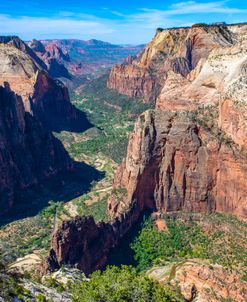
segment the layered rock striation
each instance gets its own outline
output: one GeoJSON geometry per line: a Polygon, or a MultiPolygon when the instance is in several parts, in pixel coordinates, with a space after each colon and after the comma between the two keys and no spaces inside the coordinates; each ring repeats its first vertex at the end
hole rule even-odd
{"type": "Polygon", "coordinates": [[[161,212],[185,211],[192,212],[210,212],[215,211],[234,214],[240,217],[247,217],[247,187],[245,181],[247,174],[247,167],[246,156],[237,149],[235,145],[212,134],[196,123],[192,122],[189,114],[181,113],[171,113],[163,110],[147,111],[141,115],[130,138],[128,149],[128,155],[119,168],[114,181],[115,188],[124,188],[127,193],[125,197],[121,199],[113,193],[109,201],[109,210],[113,217],[124,212],[126,208],[131,207],[133,203],[137,203],[140,210],[148,208],[161,212]]]}
{"type": "Polygon", "coordinates": [[[178,28],[163,30],[157,30],[155,37],[145,48],[143,52],[134,60],[129,64],[115,65],[112,70],[108,82],[108,87],[116,90],[121,93],[131,96],[143,98],[145,102],[154,102],[159,95],[166,79],[169,71],[179,74],[185,77],[193,70],[197,67],[201,60],[206,59],[212,50],[221,47],[227,47],[234,44],[236,41],[235,35],[225,26],[194,26],[190,28],[178,28]]]}

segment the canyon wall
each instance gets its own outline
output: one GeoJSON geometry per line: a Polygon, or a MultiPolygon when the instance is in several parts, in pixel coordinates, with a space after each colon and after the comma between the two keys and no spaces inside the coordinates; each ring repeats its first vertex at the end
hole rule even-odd
{"type": "Polygon", "coordinates": [[[44,182],[51,179],[54,176],[63,175],[63,171],[67,171],[74,167],[72,161],[60,142],[54,137],[51,131],[59,131],[66,130],[78,132],[86,129],[91,126],[83,112],[79,111],[71,104],[67,88],[59,81],[52,78],[48,73],[46,64],[21,40],[17,37],[0,37],[0,82],[1,92],[0,99],[1,103],[0,122],[1,126],[0,141],[0,170],[1,174],[0,185],[0,215],[9,210],[16,201],[20,199],[20,192],[25,192],[32,187],[41,188],[44,182]]]}
{"type": "Polygon", "coordinates": [[[83,131],[91,126],[84,115],[71,104],[67,88],[58,80],[52,78],[47,71],[47,68],[43,61],[22,41],[16,37],[0,37],[0,58],[1,62],[0,71],[0,84],[8,82],[12,90],[21,96],[24,104],[25,110],[40,120],[46,128],[56,131],[67,130],[76,131],[83,131]]]}
{"type": "Polygon", "coordinates": [[[114,181],[115,191],[119,188],[125,188],[127,194],[121,199],[113,192],[108,205],[110,214],[114,217],[124,212],[126,208],[131,208],[132,202],[137,202],[140,209],[148,207],[160,212],[180,211],[195,212],[211,212],[215,211],[234,214],[243,218],[247,218],[247,188],[246,184],[247,168],[246,155],[242,153],[235,145],[223,140],[220,136],[214,135],[199,125],[191,121],[190,114],[180,113],[171,113],[163,110],[147,111],[141,115],[130,138],[128,149],[128,155],[119,168],[114,181]]]}
{"type": "Polygon", "coordinates": [[[6,82],[4,87],[0,86],[0,127],[1,131],[0,136],[0,169],[1,173],[0,184],[0,214],[2,214],[11,208],[20,191],[39,185],[46,179],[48,179],[62,171],[72,167],[72,163],[62,145],[49,131],[45,130],[40,121],[33,117],[29,112],[25,112],[22,98],[11,91],[9,86],[6,82]]]}
{"type": "Polygon", "coordinates": [[[158,29],[154,38],[131,64],[125,64],[113,66],[108,82],[108,88],[117,90],[119,92],[130,96],[143,98],[145,102],[154,102],[160,93],[166,79],[168,71],[172,71],[185,77],[193,70],[197,67],[201,60],[206,59],[212,50],[219,47],[226,47],[235,43],[235,40],[230,30],[224,26],[200,26],[202,27],[178,28],[164,30],[158,29]]]}

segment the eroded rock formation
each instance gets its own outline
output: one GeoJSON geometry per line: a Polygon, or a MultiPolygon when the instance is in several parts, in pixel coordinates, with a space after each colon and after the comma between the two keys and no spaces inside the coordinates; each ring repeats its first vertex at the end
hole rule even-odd
{"type": "Polygon", "coordinates": [[[124,212],[126,208],[131,207],[133,202],[137,203],[140,210],[147,207],[163,212],[176,211],[207,212],[216,211],[235,214],[241,217],[247,217],[247,188],[246,184],[247,170],[246,156],[228,142],[224,142],[222,138],[213,135],[202,127],[191,121],[189,115],[184,113],[171,113],[163,110],[147,111],[141,115],[130,138],[127,157],[119,168],[114,181],[115,191],[119,188],[125,188],[127,194],[122,199],[114,193],[109,202],[109,210],[114,216],[124,212]]]}
{"type": "Polygon", "coordinates": [[[85,273],[89,274],[96,270],[104,267],[107,263],[110,250],[116,246],[124,235],[126,234],[138,219],[140,215],[139,210],[137,206],[133,206],[132,208],[127,210],[123,215],[120,215],[110,223],[100,222],[96,223],[92,217],[76,217],[69,221],[65,221],[53,234],[52,239],[52,246],[49,254],[43,266],[43,271],[52,271],[57,269],[64,264],[74,265],[85,273]]]}
{"type": "Polygon", "coordinates": [[[86,119],[86,117],[73,106],[70,102],[68,91],[66,87],[59,81],[52,78],[46,70],[46,66],[26,44],[17,37],[0,37],[0,58],[1,62],[0,71],[0,84],[8,82],[12,90],[16,93],[21,96],[24,104],[25,110],[40,120],[49,129],[57,131],[63,130],[80,131],[84,130],[90,126],[90,124],[86,119]]]}
{"type": "Polygon", "coordinates": [[[178,286],[184,298],[188,301],[196,300],[202,302],[215,302],[229,300],[243,302],[246,300],[247,291],[246,286],[246,282],[242,281],[234,271],[228,270],[219,265],[213,265],[205,261],[199,260],[189,260],[179,263],[174,263],[166,267],[156,267],[148,272],[149,276],[164,285],[168,283],[175,286],[178,286]]]}
{"type": "Polygon", "coordinates": [[[143,98],[145,102],[154,102],[160,93],[162,87],[167,76],[167,71],[172,71],[185,77],[194,69],[196,68],[201,60],[206,59],[211,51],[216,48],[223,47],[227,47],[235,43],[235,35],[225,26],[206,26],[202,27],[178,28],[163,30],[158,30],[153,40],[147,45],[142,53],[134,60],[129,64],[115,65],[112,70],[108,82],[108,88],[115,89],[119,92],[131,96],[143,98]]]}

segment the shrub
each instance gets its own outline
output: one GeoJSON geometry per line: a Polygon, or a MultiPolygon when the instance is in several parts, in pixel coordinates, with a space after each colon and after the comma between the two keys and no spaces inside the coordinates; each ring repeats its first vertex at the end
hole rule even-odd
{"type": "Polygon", "coordinates": [[[168,288],[164,288],[160,285],[143,274],[138,274],[135,269],[129,266],[122,266],[121,268],[112,266],[107,268],[104,272],[96,271],[91,276],[90,281],[77,283],[72,289],[73,299],[74,302],[104,302],[122,302],[126,301],[133,302],[147,302],[184,301],[179,294],[172,291],[168,288]]]}

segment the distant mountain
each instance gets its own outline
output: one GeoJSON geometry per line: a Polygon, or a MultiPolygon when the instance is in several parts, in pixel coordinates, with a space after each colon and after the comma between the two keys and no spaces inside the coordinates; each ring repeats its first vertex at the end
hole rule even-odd
{"type": "Polygon", "coordinates": [[[126,57],[137,55],[142,49],[144,45],[139,45],[135,46],[131,45],[116,45],[103,41],[92,39],[87,41],[75,39],[55,39],[53,40],[42,40],[40,41],[34,40],[28,43],[29,45],[37,55],[41,59],[45,62],[52,76],[60,78],[65,78],[66,85],[71,86],[71,81],[74,86],[81,83],[88,75],[95,76],[104,72],[115,64],[124,62],[126,57]],[[68,83],[68,79],[72,80],[68,83]]]}

